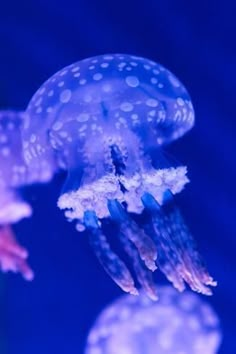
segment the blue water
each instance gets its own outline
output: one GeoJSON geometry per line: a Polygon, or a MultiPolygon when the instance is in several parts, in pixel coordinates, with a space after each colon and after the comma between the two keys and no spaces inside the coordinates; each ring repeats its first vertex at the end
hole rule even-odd
{"type": "MultiPolygon", "coordinates": [[[[128,1],[110,2],[102,0],[80,1],[36,1],[25,0],[23,4],[15,0],[0,5],[0,108],[11,108],[24,109],[33,94],[44,81],[62,67],[86,57],[112,52],[134,53],[161,63],[177,75],[187,88],[193,101],[196,115],[196,125],[191,132],[168,148],[169,154],[188,166],[191,182],[178,198],[178,203],[196,239],[210,271],[219,284],[209,301],[221,319],[223,339],[220,353],[229,354],[236,352],[236,343],[234,339],[234,321],[236,287],[234,279],[235,270],[236,192],[235,186],[236,168],[234,152],[236,148],[235,91],[235,67],[236,53],[234,40],[236,29],[234,14],[235,6],[233,1],[218,2],[204,1],[193,2],[181,1],[128,1]]],[[[121,293],[98,264],[86,239],[76,232],[73,225],[68,223],[61,212],[55,205],[65,176],[57,175],[51,184],[26,188],[25,195],[32,204],[35,216],[16,225],[15,230],[18,238],[30,251],[30,263],[36,274],[35,280],[31,283],[24,282],[19,275],[1,276],[0,300],[1,304],[0,333],[1,354],[52,354],[83,353],[86,336],[94,320],[103,307],[121,293]]],[[[160,282],[164,283],[165,279],[158,275],[160,282]]]]}

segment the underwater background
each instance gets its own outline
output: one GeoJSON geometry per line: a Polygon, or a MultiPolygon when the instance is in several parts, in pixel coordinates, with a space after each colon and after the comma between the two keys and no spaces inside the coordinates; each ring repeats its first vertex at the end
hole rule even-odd
{"type": "MultiPolygon", "coordinates": [[[[107,53],[128,53],[149,58],[160,63],[173,72],[183,83],[191,94],[196,116],[196,125],[187,135],[167,147],[168,155],[173,156],[188,167],[191,182],[177,198],[178,203],[205,259],[210,272],[218,282],[218,287],[214,289],[214,296],[204,299],[211,304],[220,318],[223,337],[220,353],[232,354],[236,352],[235,330],[236,296],[235,270],[236,266],[235,252],[236,210],[235,201],[236,157],[236,126],[235,111],[236,73],[235,22],[236,4],[232,1],[160,1],[156,0],[126,1],[83,0],[75,1],[33,1],[27,0],[20,2],[15,0],[0,3],[0,109],[13,108],[23,111],[34,93],[44,81],[61,68],[84,58],[107,53]]],[[[36,275],[32,283],[25,282],[19,275],[0,275],[0,354],[46,354],[83,353],[88,333],[96,317],[105,306],[121,294],[121,290],[111,281],[97,261],[86,238],[75,230],[74,225],[68,223],[56,205],[65,174],[57,174],[50,184],[27,187],[22,192],[34,209],[33,217],[13,226],[18,239],[30,252],[29,261],[36,275]]],[[[158,274],[157,279],[161,284],[166,284],[165,278],[158,274]]]]}

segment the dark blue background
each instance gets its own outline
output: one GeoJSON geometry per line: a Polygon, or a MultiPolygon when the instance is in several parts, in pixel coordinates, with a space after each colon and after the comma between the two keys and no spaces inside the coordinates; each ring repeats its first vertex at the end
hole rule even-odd
{"type": "MultiPolygon", "coordinates": [[[[31,0],[0,2],[0,108],[24,109],[34,92],[45,80],[62,67],[80,59],[100,54],[118,52],[130,53],[150,58],[161,63],[175,73],[187,87],[192,97],[196,113],[196,126],[188,135],[170,147],[168,151],[189,167],[191,183],[177,200],[197,240],[202,253],[207,261],[210,271],[219,282],[213,297],[208,299],[217,312],[221,320],[224,339],[222,345],[221,353],[231,354],[236,353],[235,326],[235,298],[236,294],[235,267],[236,196],[235,191],[236,169],[235,161],[236,141],[235,97],[236,91],[236,38],[235,2],[209,1],[124,0],[116,1],[92,0],[65,1],[47,0],[35,1],[31,0]]],[[[60,175],[50,184],[27,189],[26,195],[34,207],[34,217],[15,226],[17,237],[30,249],[30,262],[37,275],[33,283],[26,283],[18,276],[12,275],[1,277],[0,354],[82,354],[87,333],[99,311],[110,301],[120,294],[119,290],[110,280],[98,264],[89,247],[87,239],[78,234],[55,205],[65,176],[60,175]]]]}

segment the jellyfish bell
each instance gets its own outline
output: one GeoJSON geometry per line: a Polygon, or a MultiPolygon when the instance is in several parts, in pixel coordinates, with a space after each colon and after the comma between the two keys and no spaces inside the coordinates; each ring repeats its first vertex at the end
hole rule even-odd
{"type": "Polygon", "coordinates": [[[28,253],[25,248],[19,245],[15,237],[10,225],[15,223],[26,217],[30,217],[32,213],[30,205],[21,198],[19,190],[24,185],[32,182],[35,178],[35,174],[29,174],[28,169],[23,158],[22,152],[21,129],[22,123],[24,119],[24,112],[6,111],[0,111],[0,269],[5,272],[9,271],[20,272],[26,280],[31,280],[33,277],[33,273],[27,262],[28,253]]]}
{"type": "Polygon", "coordinates": [[[143,287],[152,299],[158,298],[151,274],[158,267],[180,292],[185,288],[184,281],[188,283],[192,289],[209,295],[212,291],[205,285],[215,285],[202,263],[180,213],[176,211],[176,207],[164,208],[165,204],[173,206],[173,195],[180,192],[188,181],[185,166],[174,167],[169,165],[158,167],[158,161],[152,162],[151,153],[155,148],[160,154],[160,147],[184,135],[194,125],[194,112],[189,94],[177,78],[161,65],[144,58],[122,54],[98,56],[80,61],[61,70],[44,83],[31,100],[26,111],[27,117],[23,130],[24,157],[29,168],[44,161],[48,165],[52,164],[52,174],[55,165],[68,171],[68,176],[58,201],[59,208],[64,209],[67,220],[76,220],[78,231],[89,230],[90,242],[99,260],[107,272],[123,290],[134,294],[138,293],[135,281],[124,261],[113,251],[102,226],[104,218],[118,224],[119,239],[132,263],[138,283],[143,287]],[[141,214],[147,212],[149,222],[142,224],[132,216],[141,214]]]}
{"type": "Polygon", "coordinates": [[[132,354],[161,354],[186,353],[197,354],[201,353],[208,354],[216,354],[220,348],[221,338],[220,322],[218,316],[210,305],[195,294],[188,292],[180,295],[175,289],[167,286],[163,286],[158,288],[159,294],[159,302],[154,302],[147,298],[143,292],[137,297],[133,297],[129,295],[123,295],[105,308],[98,316],[90,331],[88,336],[85,350],[85,354],[116,354],[119,347],[119,353],[132,354]]]}
{"type": "Polygon", "coordinates": [[[135,136],[144,143],[146,148],[171,141],[181,136],[193,126],[194,120],[194,113],[190,98],[184,87],[170,72],[160,65],[149,60],[133,56],[116,54],[101,56],[83,60],[67,67],[58,72],[45,82],[32,98],[27,109],[28,117],[25,121],[24,138],[25,156],[28,163],[46,155],[46,160],[55,159],[48,144],[48,138],[59,154],[60,159],[64,155],[66,165],[71,167],[78,166],[78,150],[85,146],[90,148],[92,154],[100,155],[99,147],[103,152],[105,136],[105,146],[108,141],[120,139],[120,145],[125,139],[125,147],[132,150],[137,144],[135,136]],[[97,144],[96,149],[92,150],[94,138],[102,140],[102,145],[97,144]],[[68,148],[61,152],[63,144],[68,148]],[[69,153],[67,149],[74,150],[74,154],[69,153]],[[127,140],[131,137],[130,148],[127,140]]]}

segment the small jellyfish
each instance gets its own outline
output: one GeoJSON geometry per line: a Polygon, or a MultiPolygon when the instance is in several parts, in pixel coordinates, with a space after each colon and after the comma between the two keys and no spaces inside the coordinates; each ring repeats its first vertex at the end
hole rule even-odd
{"type": "Polygon", "coordinates": [[[119,353],[126,354],[197,354],[201,353],[208,354],[216,354],[219,349],[221,341],[221,334],[219,320],[215,312],[210,305],[203,301],[198,295],[188,292],[181,295],[173,288],[167,286],[159,288],[159,302],[154,302],[147,298],[143,292],[139,297],[135,297],[128,295],[123,295],[103,310],[96,320],[88,336],[86,345],[85,354],[115,354],[119,353]]]}
{"type": "Polygon", "coordinates": [[[27,262],[28,253],[26,249],[19,245],[15,237],[10,225],[17,222],[23,218],[30,216],[32,211],[30,205],[21,199],[19,192],[19,188],[31,181],[32,176],[29,176],[27,168],[24,161],[22,151],[21,128],[24,115],[22,112],[5,111],[0,111],[0,269],[4,272],[11,271],[16,272],[20,272],[27,281],[33,279],[33,273],[27,262]]]}
{"type": "Polygon", "coordinates": [[[185,166],[173,166],[163,158],[161,147],[185,134],[194,125],[194,112],[190,98],[185,88],[173,74],[162,66],[150,60],[130,55],[114,54],[94,57],[80,61],[61,70],[44,83],[31,100],[26,111],[27,115],[23,130],[24,157],[29,169],[45,164],[49,175],[53,176],[56,167],[68,171],[68,175],[58,202],[59,209],[64,209],[68,220],[75,220],[78,231],[87,230],[92,248],[103,267],[115,282],[126,292],[138,295],[137,284],[145,289],[150,298],[157,299],[156,288],[153,283],[152,272],[159,268],[180,292],[185,289],[185,281],[195,291],[210,295],[212,290],[207,285],[216,285],[205,268],[196,248],[192,237],[184,222],[180,212],[174,203],[174,194],[181,192],[188,180],[185,166]],[[120,254],[113,244],[118,240],[123,248],[125,255],[120,254]],[[105,233],[107,224],[111,225],[109,234],[105,233]]]}

